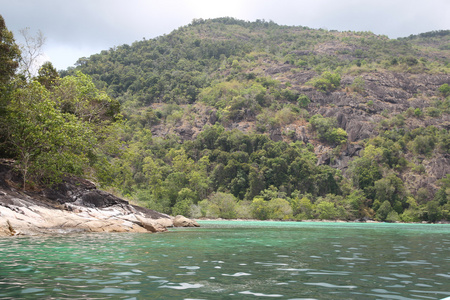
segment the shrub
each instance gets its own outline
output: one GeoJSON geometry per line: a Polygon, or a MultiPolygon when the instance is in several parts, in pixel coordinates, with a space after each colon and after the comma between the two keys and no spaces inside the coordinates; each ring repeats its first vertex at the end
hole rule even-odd
{"type": "MultiPolygon", "coordinates": [[[[351,85],[351,89],[355,92],[360,93],[360,94],[365,92],[365,80],[361,77],[356,77],[351,85]]],[[[373,101],[372,102],[373,104],[373,101]]]]}
{"type": "Polygon", "coordinates": [[[396,222],[400,221],[400,218],[398,214],[395,210],[391,210],[393,211],[389,212],[386,218],[386,221],[389,222],[396,222]]]}
{"type": "Polygon", "coordinates": [[[316,215],[317,213],[319,219],[330,220],[332,220],[336,218],[338,213],[337,211],[334,203],[326,201],[323,201],[316,205],[316,215]]]}
{"type": "Polygon", "coordinates": [[[182,215],[187,217],[191,217],[191,205],[193,204],[191,199],[185,199],[181,201],[179,201],[177,202],[172,209],[172,215],[182,215]]]}
{"type": "Polygon", "coordinates": [[[318,134],[319,139],[329,143],[337,145],[345,143],[347,140],[347,132],[343,129],[337,127],[337,120],[334,118],[324,118],[321,114],[316,114],[310,119],[310,123],[312,127],[318,134]]]}
{"type": "Polygon", "coordinates": [[[380,221],[385,221],[391,211],[393,211],[392,207],[389,201],[387,200],[385,200],[378,209],[376,213],[376,218],[380,221]]]}
{"type": "Polygon", "coordinates": [[[444,97],[446,97],[450,95],[450,88],[449,84],[446,83],[446,84],[441,85],[438,89],[439,93],[444,97]]]}
{"type": "Polygon", "coordinates": [[[312,80],[312,85],[318,90],[322,92],[327,93],[331,92],[339,88],[341,81],[341,76],[337,73],[332,73],[328,71],[326,71],[319,77],[312,80]]]}
{"type": "Polygon", "coordinates": [[[251,207],[251,213],[254,219],[264,220],[268,219],[269,215],[268,202],[264,200],[265,199],[259,197],[255,197],[252,202],[251,207]]]}
{"type": "Polygon", "coordinates": [[[303,94],[299,96],[297,100],[298,104],[301,108],[306,108],[309,104],[311,101],[309,97],[307,95],[303,94]]]}
{"type": "Polygon", "coordinates": [[[437,117],[441,116],[442,113],[441,110],[435,107],[428,107],[426,110],[426,114],[431,117],[437,117]]]}
{"type": "Polygon", "coordinates": [[[418,118],[420,118],[423,114],[422,110],[420,108],[416,108],[414,111],[414,115],[418,118]]]}
{"type": "Polygon", "coordinates": [[[288,201],[284,199],[280,198],[275,198],[269,201],[267,206],[269,211],[269,218],[272,219],[284,219],[284,218],[292,216],[293,211],[288,201]]]}
{"type": "Polygon", "coordinates": [[[209,199],[209,202],[213,205],[218,207],[218,217],[220,218],[231,219],[236,218],[236,209],[237,201],[235,197],[231,194],[230,194],[219,192],[212,194],[209,199]]]}

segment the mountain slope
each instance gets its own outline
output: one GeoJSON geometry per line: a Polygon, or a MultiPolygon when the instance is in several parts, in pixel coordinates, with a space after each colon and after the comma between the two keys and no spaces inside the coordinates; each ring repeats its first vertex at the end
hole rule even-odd
{"type": "Polygon", "coordinates": [[[95,83],[121,102],[126,124],[122,137],[128,153],[116,161],[117,173],[113,185],[153,208],[195,215],[219,215],[224,212],[214,212],[213,205],[224,208],[227,194],[252,203],[233,204],[231,216],[250,214],[254,217],[326,217],[326,206],[332,207],[331,218],[375,217],[381,220],[428,220],[448,218],[447,176],[450,172],[450,106],[448,32],[444,31],[395,40],[365,32],[340,32],[279,25],[263,21],[249,22],[228,18],[208,20],[197,20],[167,35],[122,46],[79,60],[75,70],[67,70],[63,75],[79,70],[92,76],[95,83]],[[263,206],[284,199],[261,216],[256,216],[258,199],[264,199],[263,206]],[[304,199],[310,201],[311,211],[296,202],[304,199]],[[360,193],[355,205],[349,204],[356,192],[360,193]],[[284,215],[273,213],[282,206],[286,208],[284,215]],[[431,212],[436,206],[439,213],[436,217],[431,212]],[[352,212],[345,214],[340,208],[346,208],[352,212]]]}

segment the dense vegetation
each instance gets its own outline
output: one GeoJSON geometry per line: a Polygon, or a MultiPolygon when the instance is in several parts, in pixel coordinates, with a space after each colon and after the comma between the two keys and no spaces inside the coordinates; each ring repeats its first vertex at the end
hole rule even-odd
{"type": "Polygon", "coordinates": [[[449,55],[445,50],[450,33],[442,31],[396,40],[366,32],[340,32],[279,25],[264,21],[249,22],[228,18],[197,20],[167,35],[120,46],[79,60],[76,67],[54,74],[50,65],[44,65],[38,77],[28,80],[12,75],[2,88],[13,91],[2,98],[3,107],[7,107],[2,129],[5,134],[3,153],[15,158],[26,182],[31,171],[31,180],[47,180],[63,173],[84,174],[101,185],[141,204],[163,212],[198,217],[277,219],[344,219],[374,218],[383,221],[437,221],[450,219],[450,176],[447,172],[450,152],[450,138],[447,125],[450,109],[449,55]],[[33,121],[31,150],[14,140],[15,133],[30,130],[23,126],[33,121]],[[429,82],[424,84],[403,84],[400,80],[420,80],[422,75],[429,82]],[[436,172],[434,165],[444,162],[443,173],[436,172]],[[368,134],[355,133],[355,127],[364,128],[368,134]],[[26,109],[21,104],[22,98],[30,102],[26,109]],[[394,85],[385,88],[394,76],[394,85]],[[23,120],[16,127],[14,120],[23,120]]]}

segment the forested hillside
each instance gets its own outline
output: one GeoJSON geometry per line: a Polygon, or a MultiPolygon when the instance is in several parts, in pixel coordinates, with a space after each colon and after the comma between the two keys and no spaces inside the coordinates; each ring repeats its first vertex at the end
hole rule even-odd
{"type": "MultiPolygon", "coordinates": [[[[429,221],[450,220],[450,56],[449,47],[450,31],[437,31],[400,39],[391,39],[368,32],[343,32],[280,25],[265,21],[249,22],[228,18],[210,20],[197,20],[164,36],[120,46],[78,60],[76,67],[60,72],[61,79],[49,90],[57,96],[66,81],[94,82],[97,91],[107,91],[107,109],[97,119],[95,130],[106,134],[99,138],[102,151],[91,151],[89,177],[100,184],[148,207],[162,212],[197,217],[280,219],[350,219],[372,218],[382,221],[429,221]],[[108,133],[102,130],[101,122],[107,122],[108,133]],[[114,101],[120,103],[120,115],[118,111],[114,101]]],[[[76,103],[57,100],[63,112],[77,115],[76,103]]]]}

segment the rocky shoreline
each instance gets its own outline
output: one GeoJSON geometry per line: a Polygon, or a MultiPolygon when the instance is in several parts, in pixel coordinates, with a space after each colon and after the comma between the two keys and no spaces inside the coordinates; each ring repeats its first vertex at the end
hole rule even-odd
{"type": "Polygon", "coordinates": [[[50,188],[36,188],[32,190],[22,191],[19,186],[20,178],[13,170],[11,162],[1,161],[0,166],[0,236],[55,234],[86,232],[164,232],[169,227],[199,227],[198,223],[182,216],[173,217],[153,210],[133,205],[126,201],[111,194],[97,189],[92,182],[80,178],[72,177],[65,178],[61,183],[50,188]]]}

